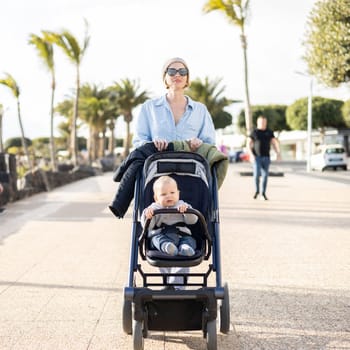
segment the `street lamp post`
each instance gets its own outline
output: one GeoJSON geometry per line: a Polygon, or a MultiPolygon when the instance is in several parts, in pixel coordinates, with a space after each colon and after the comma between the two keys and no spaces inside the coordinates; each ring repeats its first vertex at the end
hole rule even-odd
{"type": "Polygon", "coordinates": [[[307,172],[311,172],[311,164],[312,144],[312,108],[313,88],[313,80],[311,76],[310,79],[309,93],[308,102],[308,106],[307,125],[308,125],[307,132],[307,172]]]}
{"type": "Polygon", "coordinates": [[[313,88],[313,81],[312,77],[308,74],[297,71],[294,73],[304,76],[308,77],[310,79],[309,88],[308,101],[307,122],[307,145],[306,166],[306,171],[309,172],[311,171],[311,166],[312,144],[312,110],[313,88]]]}

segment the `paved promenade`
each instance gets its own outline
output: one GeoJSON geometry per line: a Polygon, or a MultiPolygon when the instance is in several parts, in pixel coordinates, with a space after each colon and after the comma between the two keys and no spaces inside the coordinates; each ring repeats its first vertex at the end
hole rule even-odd
{"type": "MultiPolygon", "coordinates": [[[[230,164],[227,178],[220,192],[220,203],[223,280],[230,284],[231,330],[228,335],[218,335],[218,350],[289,350],[350,349],[350,171],[306,174],[303,167],[286,164],[282,166],[273,165],[272,170],[285,172],[283,177],[270,177],[268,188],[269,201],[253,200],[252,196],[254,191],[252,176],[240,176],[239,172],[249,170],[249,164],[230,164]]],[[[40,194],[25,200],[7,205],[6,210],[0,214],[0,350],[132,350],[132,338],[122,332],[121,311],[124,287],[128,273],[131,219],[131,210],[123,220],[114,219],[107,208],[117,185],[111,181],[111,173],[65,186],[49,193],[40,194]]],[[[205,350],[206,346],[201,332],[158,333],[152,333],[145,341],[145,350],[205,350]]]]}

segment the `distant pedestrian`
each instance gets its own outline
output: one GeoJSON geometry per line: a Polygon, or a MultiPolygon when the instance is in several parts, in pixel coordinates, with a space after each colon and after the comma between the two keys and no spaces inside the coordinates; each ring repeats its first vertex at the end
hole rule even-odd
{"type": "Polygon", "coordinates": [[[255,192],[253,198],[256,199],[261,194],[263,200],[268,200],[266,193],[270,162],[271,162],[270,155],[270,146],[272,145],[277,155],[277,159],[280,159],[280,148],[278,140],[274,137],[274,132],[267,127],[267,120],[265,116],[262,115],[257,118],[257,126],[248,137],[247,147],[249,152],[250,160],[253,164],[255,188],[255,192]],[[262,178],[261,189],[260,186],[260,176],[262,178]]]}
{"type": "MultiPolygon", "coordinates": [[[[0,182],[0,198],[2,193],[3,193],[4,189],[2,184],[0,182]]],[[[4,211],[4,210],[5,209],[0,207],[0,213],[4,211]]],[[[0,199],[0,203],[1,205],[1,201],[0,199]]]]}
{"type": "Polygon", "coordinates": [[[227,147],[223,142],[223,140],[218,148],[219,150],[219,151],[223,153],[224,155],[228,155],[228,151],[227,147]]]}

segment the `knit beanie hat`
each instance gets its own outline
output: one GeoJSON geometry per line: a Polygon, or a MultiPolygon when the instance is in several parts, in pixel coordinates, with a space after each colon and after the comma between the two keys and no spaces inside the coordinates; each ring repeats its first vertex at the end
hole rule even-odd
{"type": "Polygon", "coordinates": [[[190,84],[190,80],[189,69],[187,64],[184,59],[183,59],[179,57],[175,57],[167,60],[163,66],[162,73],[163,81],[165,84],[167,88],[169,88],[168,87],[165,82],[165,77],[167,69],[172,63],[178,62],[183,64],[188,71],[187,80],[187,88],[190,84]]]}

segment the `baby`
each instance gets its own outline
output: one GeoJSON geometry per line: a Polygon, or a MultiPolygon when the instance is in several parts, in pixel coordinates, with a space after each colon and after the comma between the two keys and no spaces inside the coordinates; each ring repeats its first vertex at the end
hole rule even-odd
{"type": "Polygon", "coordinates": [[[151,219],[149,227],[149,236],[154,247],[159,250],[172,256],[180,255],[185,256],[191,256],[195,255],[196,243],[195,239],[191,236],[191,232],[188,227],[179,225],[168,230],[165,225],[173,225],[182,222],[186,224],[195,224],[198,218],[195,214],[185,214],[186,210],[192,206],[179,199],[180,192],[179,192],[176,181],[171,176],[161,176],[154,182],[153,189],[155,202],[143,210],[141,218],[141,223],[143,227],[147,219],[151,219]],[[154,216],[154,210],[164,208],[175,208],[180,212],[177,214],[161,214],[154,216]]]}

